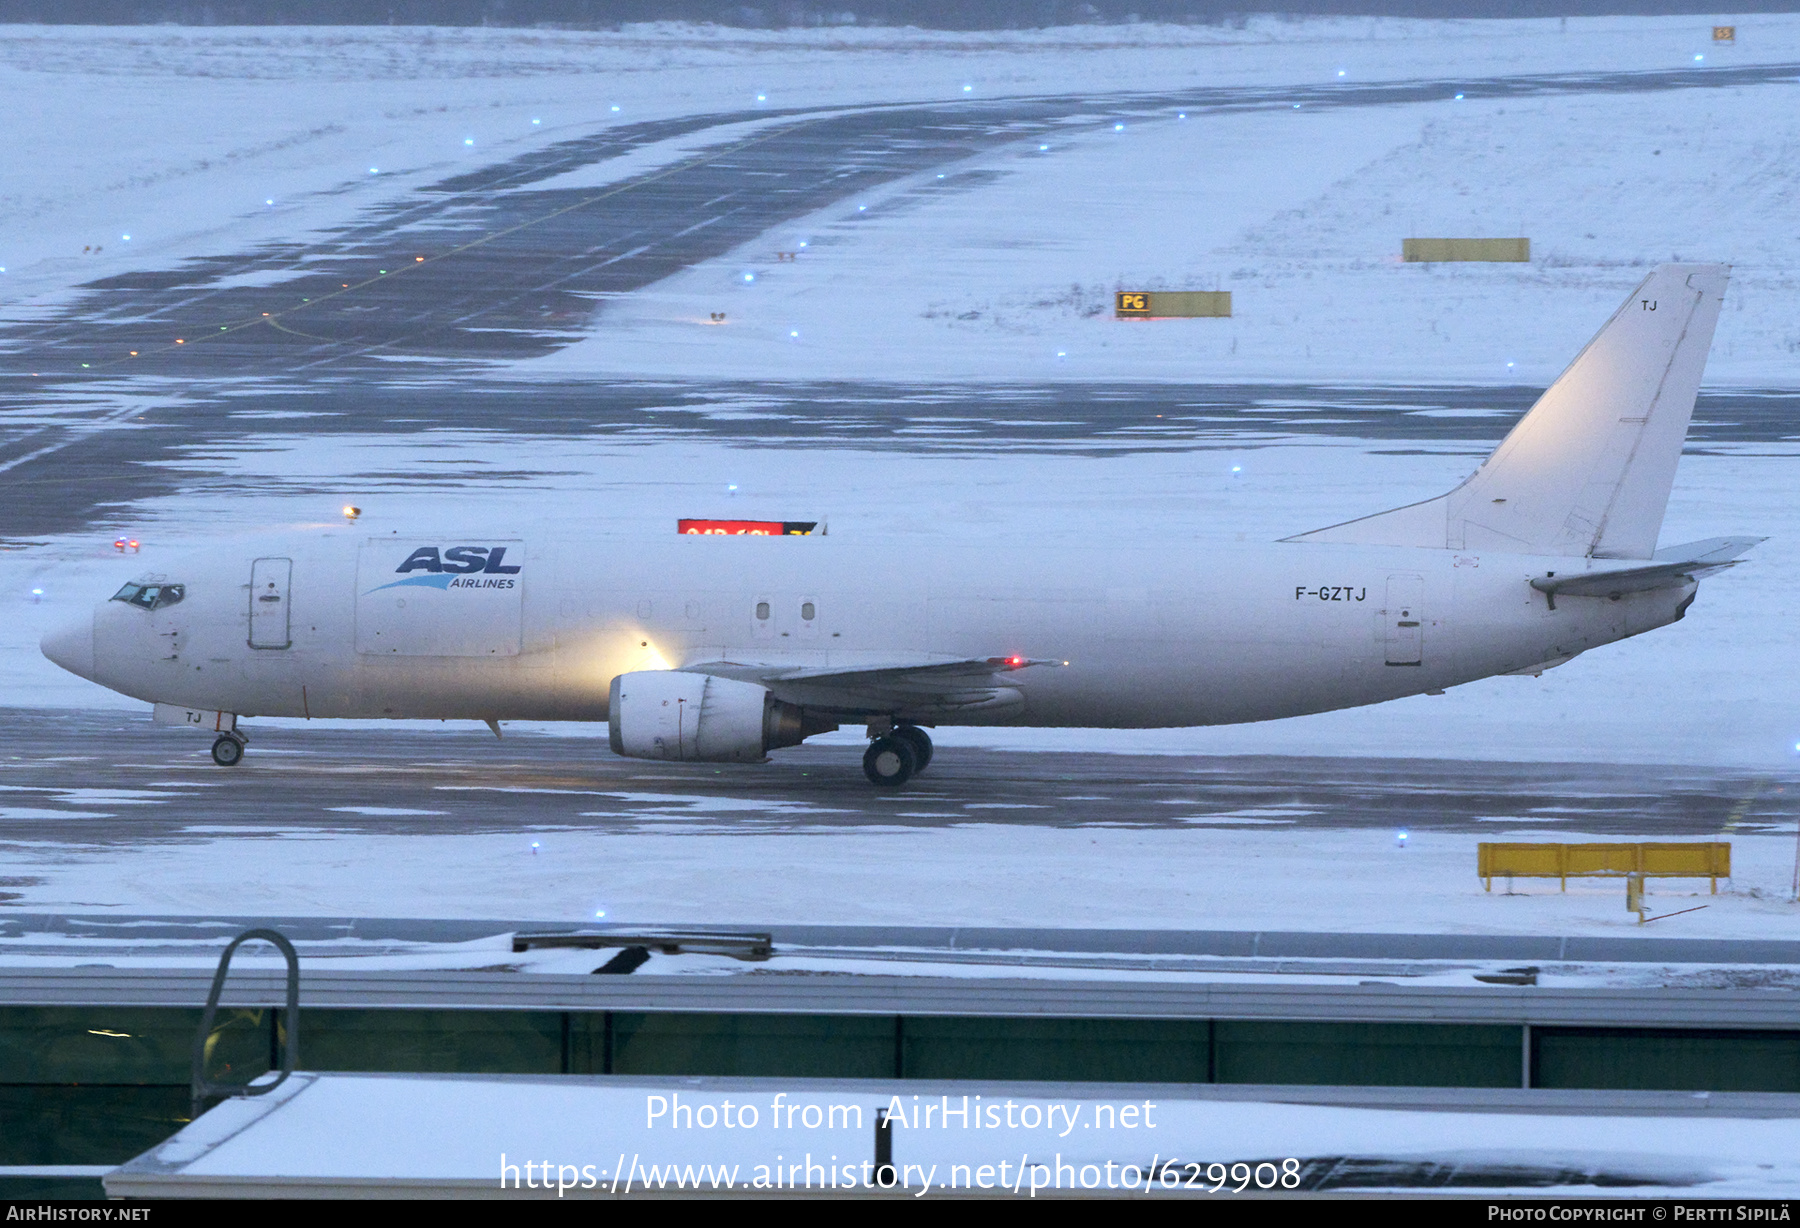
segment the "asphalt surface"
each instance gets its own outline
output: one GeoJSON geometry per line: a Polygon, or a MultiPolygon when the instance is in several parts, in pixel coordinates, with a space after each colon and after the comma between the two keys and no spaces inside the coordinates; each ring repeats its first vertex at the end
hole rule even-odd
{"type": "MultiPolygon", "coordinates": [[[[89,283],[43,317],[0,329],[0,541],[75,529],[126,490],[135,498],[169,492],[181,476],[164,468],[173,449],[242,442],[284,430],[426,430],[452,426],[541,431],[681,430],[728,439],[771,429],[718,413],[747,397],[789,405],[781,438],[874,441],[932,416],[992,417],[989,391],[881,386],[663,385],[503,387],[483,378],[492,362],[541,356],[605,323],[604,302],[747,243],[784,221],[935,167],[947,177],[922,182],[911,194],[956,193],[984,180],[956,164],[994,147],[1143,118],[1251,109],[1376,107],[1433,101],[1721,88],[1794,80],[1800,64],[1287,88],[1219,88],[1170,93],[970,101],[805,114],[745,111],[607,128],[405,193],[318,240],[264,245],[89,283]],[[754,120],[764,126],[656,172],[599,189],[548,188],[548,181],[671,138],[754,120]],[[219,278],[256,273],[293,275],[273,285],[218,288],[219,278]],[[245,381],[254,381],[259,418],[243,420],[245,381]],[[279,411],[319,415],[280,425],[279,411]]],[[[1057,442],[1104,446],[1194,443],[1192,427],[1242,433],[1284,426],[1280,410],[1319,399],[1318,390],[1179,388],[1115,391],[1023,388],[1000,399],[1051,417],[1057,442]],[[1153,428],[1154,412],[1191,407],[1182,418],[1153,428]]],[[[1311,423],[1300,430],[1391,430],[1390,418],[1446,404],[1502,409],[1497,418],[1410,426],[1411,437],[1491,439],[1530,401],[1533,389],[1441,389],[1325,394],[1326,403],[1352,406],[1351,423],[1311,423]]],[[[1776,391],[1706,398],[1695,438],[1786,438],[1795,398],[1776,391]]],[[[958,445],[1010,443],[1018,434],[1004,432],[958,445]]],[[[908,206],[908,193],[870,209],[908,206]]]]}
{"type": "MultiPolygon", "coordinates": [[[[964,824],[1161,829],[1200,827],[1277,832],[1309,829],[1503,833],[1525,829],[1639,838],[1754,835],[1793,826],[1800,776],[1697,768],[1358,758],[1013,753],[951,747],[940,749],[928,772],[900,790],[878,790],[865,780],[857,746],[793,747],[761,766],[660,763],[615,757],[601,738],[516,735],[498,740],[482,726],[445,723],[441,731],[255,726],[244,762],[229,770],[212,764],[205,735],[151,725],[146,715],[16,711],[0,712],[7,733],[0,768],[0,843],[56,841],[93,848],[213,840],[226,827],[234,839],[280,838],[299,829],[364,834],[459,835],[581,829],[669,836],[942,828],[964,824]]],[[[0,878],[0,898],[33,884],[0,878]]]]}

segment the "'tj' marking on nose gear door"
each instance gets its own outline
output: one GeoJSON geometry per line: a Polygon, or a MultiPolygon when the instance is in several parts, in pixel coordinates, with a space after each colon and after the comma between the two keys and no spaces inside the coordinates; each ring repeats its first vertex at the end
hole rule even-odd
{"type": "Polygon", "coordinates": [[[1424,579],[1418,575],[1392,575],[1387,578],[1385,607],[1381,612],[1386,664],[1392,666],[1420,666],[1422,662],[1423,595],[1424,579]]]}

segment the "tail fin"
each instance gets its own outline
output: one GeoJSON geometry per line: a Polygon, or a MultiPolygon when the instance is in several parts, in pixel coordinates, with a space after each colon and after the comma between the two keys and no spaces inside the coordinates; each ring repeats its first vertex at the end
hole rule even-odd
{"type": "Polygon", "coordinates": [[[1729,265],[1669,264],[1653,271],[1471,477],[1445,496],[1293,537],[1285,540],[1410,546],[1625,559],[1652,558],[1729,274],[1729,265]]]}

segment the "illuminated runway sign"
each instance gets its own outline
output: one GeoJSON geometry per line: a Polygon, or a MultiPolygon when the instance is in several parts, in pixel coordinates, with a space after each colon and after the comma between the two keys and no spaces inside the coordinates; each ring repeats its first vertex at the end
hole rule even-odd
{"type": "Polygon", "coordinates": [[[678,522],[678,532],[683,535],[738,535],[771,536],[811,535],[818,522],[788,522],[736,520],[681,519],[678,522]]]}
{"type": "Polygon", "coordinates": [[[1232,313],[1231,292],[1209,291],[1120,291],[1116,293],[1115,312],[1117,318],[1209,318],[1230,317],[1232,313]]]}

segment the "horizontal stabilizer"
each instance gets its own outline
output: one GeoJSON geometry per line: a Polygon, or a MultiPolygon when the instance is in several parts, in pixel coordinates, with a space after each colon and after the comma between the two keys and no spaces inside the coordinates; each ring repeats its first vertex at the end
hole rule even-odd
{"type": "Polygon", "coordinates": [[[1531,586],[1547,595],[1553,603],[1558,595],[1610,597],[1677,585],[1711,572],[1734,566],[1741,555],[1767,538],[1757,537],[1707,539],[1658,551],[1651,565],[1645,566],[1547,576],[1531,580],[1531,586]]]}
{"type": "Polygon", "coordinates": [[[1285,540],[1644,560],[1653,556],[1728,278],[1727,265],[1669,264],[1650,274],[1469,480],[1442,497],[1300,535],[1285,540]]]}

